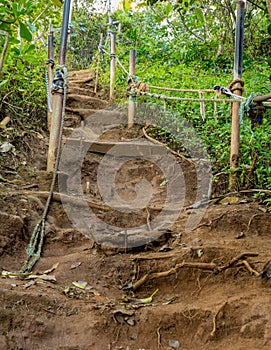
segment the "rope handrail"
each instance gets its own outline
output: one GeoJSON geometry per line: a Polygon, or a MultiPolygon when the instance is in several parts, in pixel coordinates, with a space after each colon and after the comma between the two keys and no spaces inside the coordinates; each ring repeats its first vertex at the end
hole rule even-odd
{"type": "Polygon", "coordinates": [[[197,102],[225,102],[229,103],[236,102],[243,102],[243,99],[238,100],[237,98],[233,99],[213,98],[192,98],[176,97],[157,94],[146,92],[141,91],[137,89],[135,89],[137,94],[150,97],[156,98],[164,100],[186,101],[197,102]]]}
{"type": "Polygon", "coordinates": [[[154,89],[168,91],[183,92],[200,93],[213,93],[215,92],[214,89],[187,89],[163,87],[149,85],[147,86],[151,89],[154,89]]]}

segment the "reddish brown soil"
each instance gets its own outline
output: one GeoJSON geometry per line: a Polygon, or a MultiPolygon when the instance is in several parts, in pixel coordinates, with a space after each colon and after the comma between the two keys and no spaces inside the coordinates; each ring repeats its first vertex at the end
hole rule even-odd
{"type": "MultiPolygon", "coordinates": [[[[209,206],[200,224],[190,233],[185,232],[185,225],[192,210],[188,207],[195,201],[195,183],[193,166],[182,160],[182,167],[186,183],[185,203],[177,221],[156,240],[135,248],[124,246],[120,240],[115,241],[105,237],[105,232],[98,232],[96,236],[99,244],[93,242],[93,234],[84,235],[73,227],[57,197],[52,203],[46,227],[46,238],[41,258],[34,268],[33,273],[41,273],[58,264],[47,276],[55,276],[55,283],[40,278],[24,279],[0,277],[0,350],[12,349],[33,350],[39,349],[92,350],[157,350],[181,349],[186,350],[250,350],[271,349],[271,291],[269,282],[248,270],[248,266],[260,273],[271,257],[270,213],[251,196],[230,197],[209,206]],[[134,290],[132,288],[146,273],[153,277],[134,290]],[[72,284],[76,281],[86,281],[90,287],[82,290],[72,284]],[[143,303],[138,299],[148,297],[158,289],[151,302],[143,303]],[[163,276],[150,274],[165,271],[163,276]]],[[[49,191],[51,176],[45,172],[46,162],[47,136],[33,135],[21,144],[30,146],[23,152],[16,155],[6,154],[1,161],[2,176],[12,182],[1,182],[0,241],[0,270],[18,271],[26,258],[25,250],[34,227],[40,218],[45,204],[40,191],[49,191]]],[[[97,185],[97,168],[103,156],[88,152],[84,160],[81,180],[86,198],[96,205],[95,215],[109,223],[123,227],[149,223],[150,227],[157,212],[163,205],[166,194],[163,175],[159,169],[142,160],[128,161],[117,174],[116,185],[122,199],[135,198],[135,184],[144,176],[151,184],[154,192],[148,208],[134,215],[104,209],[97,185]]],[[[90,71],[72,73],[70,89],[71,98],[67,102],[66,127],[75,127],[95,108],[105,108],[106,102],[95,99],[80,97],[93,90],[90,71]]],[[[135,139],[142,137],[141,127],[130,129],[117,127],[100,137],[105,141],[135,139]]],[[[144,238],[152,233],[151,229],[140,233],[144,238]]],[[[65,129],[66,136],[71,130],[65,129]]]]}

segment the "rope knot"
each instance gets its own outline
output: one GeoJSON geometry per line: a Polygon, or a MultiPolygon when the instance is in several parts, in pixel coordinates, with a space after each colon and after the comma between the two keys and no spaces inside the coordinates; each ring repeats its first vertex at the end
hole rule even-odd
{"type": "Polygon", "coordinates": [[[53,59],[49,59],[46,61],[46,65],[47,65],[51,64],[51,68],[54,68],[55,63],[53,59]]]}
{"type": "Polygon", "coordinates": [[[148,92],[149,90],[149,86],[147,84],[140,81],[138,81],[133,83],[131,78],[133,77],[131,75],[127,83],[131,82],[128,88],[127,89],[127,94],[128,96],[131,95],[133,89],[135,92],[137,97],[141,95],[141,92],[148,92]]]}
{"type": "Polygon", "coordinates": [[[243,93],[245,91],[244,88],[244,82],[243,80],[238,78],[239,79],[234,79],[228,86],[227,88],[232,92],[234,93],[236,91],[241,91],[243,93]]]}
{"type": "Polygon", "coordinates": [[[64,95],[64,88],[67,88],[68,86],[68,72],[67,68],[63,65],[58,65],[56,68],[55,76],[52,83],[52,88],[51,90],[52,94],[58,93],[64,95]]]}

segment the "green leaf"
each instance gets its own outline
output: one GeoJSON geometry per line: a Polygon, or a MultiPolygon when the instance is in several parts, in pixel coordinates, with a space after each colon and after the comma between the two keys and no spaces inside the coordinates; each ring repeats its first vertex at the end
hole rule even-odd
{"type": "Polygon", "coordinates": [[[165,13],[167,17],[170,13],[172,9],[172,6],[169,2],[165,8],[165,13]]]}
{"type": "Polygon", "coordinates": [[[268,34],[271,35],[271,24],[269,24],[267,28],[268,34]]]}
{"type": "Polygon", "coordinates": [[[197,17],[200,22],[204,22],[204,18],[202,10],[200,8],[196,8],[195,11],[197,17]]]}
{"type": "Polygon", "coordinates": [[[63,0],[52,0],[54,5],[60,7],[63,5],[63,0]]]}
{"type": "Polygon", "coordinates": [[[31,44],[33,45],[31,45],[28,47],[27,48],[24,53],[27,54],[34,50],[35,49],[35,45],[31,44]]]}
{"type": "Polygon", "coordinates": [[[21,38],[28,40],[26,41],[31,41],[32,39],[32,35],[28,28],[27,27],[23,22],[19,21],[20,25],[20,34],[21,38]]]}
{"type": "Polygon", "coordinates": [[[4,80],[0,82],[0,87],[4,86],[8,81],[9,80],[4,80]]]}

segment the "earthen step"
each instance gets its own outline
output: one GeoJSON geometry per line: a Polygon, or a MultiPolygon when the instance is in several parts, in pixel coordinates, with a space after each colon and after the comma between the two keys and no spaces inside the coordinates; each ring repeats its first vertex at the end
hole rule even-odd
{"type": "Polygon", "coordinates": [[[81,87],[74,85],[76,86],[69,87],[68,90],[68,97],[73,94],[89,96],[94,97],[100,95],[89,89],[81,87]]]}
{"type": "Polygon", "coordinates": [[[69,94],[67,98],[67,100],[66,104],[68,107],[77,108],[84,108],[84,109],[88,108],[99,109],[104,108],[108,106],[108,102],[100,99],[96,97],[87,96],[85,95],[69,94]]]}
{"type": "Polygon", "coordinates": [[[94,122],[92,123],[99,124],[104,123],[105,125],[126,123],[127,121],[127,114],[119,111],[109,110],[100,110],[92,108],[76,108],[66,107],[66,112],[73,114],[78,115],[83,119],[85,120],[89,117],[89,121],[94,122]]]}
{"type": "Polygon", "coordinates": [[[142,156],[146,157],[147,156],[161,155],[161,146],[154,144],[152,144],[150,148],[150,144],[147,140],[135,141],[122,141],[118,142],[114,141],[98,141],[94,139],[96,138],[90,139],[76,138],[69,137],[64,140],[65,146],[77,146],[81,145],[82,147],[87,148],[89,152],[102,154],[106,154],[114,156],[127,156],[136,158],[142,156]],[[121,146],[123,152],[121,152],[119,146],[121,146]],[[118,146],[117,149],[114,147],[118,146]]]}
{"type": "Polygon", "coordinates": [[[68,77],[69,75],[69,79],[76,79],[84,77],[90,77],[94,78],[95,74],[92,69],[88,69],[84,70],[81,70],[69,72],[68,77]]]}

